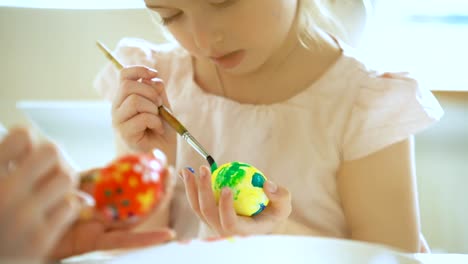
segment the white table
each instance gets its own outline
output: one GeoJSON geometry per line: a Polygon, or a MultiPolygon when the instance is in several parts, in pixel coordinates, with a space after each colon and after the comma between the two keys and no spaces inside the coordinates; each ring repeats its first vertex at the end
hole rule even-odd
{"type": "Polygon", "coordinates": [[[237,237],[214,241],[208,241],[194,240],[188,243],[174,242],[164,245],[126,251],[107,251],[95,252],[66,259],[62,262],[68,264],[83,264],[106,263],[124,264],[129,263],[149,264],[168,263],[182,263],[225,264],[234,263],[238,264],[257,263],[296,263],[359,264],[463,264],[468,264],[468,255],[454,254],[405,254],[379,245],[345,240],[326,238],[291,236],[253,236],[249,237],[237,237]]]}

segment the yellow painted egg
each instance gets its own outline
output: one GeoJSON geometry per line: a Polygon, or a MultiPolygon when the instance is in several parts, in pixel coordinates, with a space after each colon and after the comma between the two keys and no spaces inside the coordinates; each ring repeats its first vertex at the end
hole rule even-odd
{"type": "Polygon", "coordinates": [[[216,201],[219,201],[221,190],[225,187],[229,187],[232,191],[234,202],[234,209],[238,215],[247,216],[253,216],[258,214],[263,211],[270,201],[263,190],[263,185],[266,179],[262,172],[253,166],[246,163],[236,162],[232,162],[224,164],[216,169],[212,174],[212,188],[216,201]]]}

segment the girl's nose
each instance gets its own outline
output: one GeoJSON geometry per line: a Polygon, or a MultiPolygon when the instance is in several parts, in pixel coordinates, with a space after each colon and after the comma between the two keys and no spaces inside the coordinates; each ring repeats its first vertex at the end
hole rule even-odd
{"type": "Polygon", "coordinates": [[[198,48],[203,51],[210,51],[220,46],[224,40],[224,36],[222,32],[220,27],[211,21],[206,20],[202,19],[193,19],[191,22],[191,29],[194,42],[197,47],[198,48]]]}

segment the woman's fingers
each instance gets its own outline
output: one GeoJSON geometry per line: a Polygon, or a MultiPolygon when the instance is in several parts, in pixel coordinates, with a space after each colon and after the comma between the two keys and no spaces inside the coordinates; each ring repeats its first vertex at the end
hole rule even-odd
{"type": "Polygon", "coordinates": [[[43,212],[37,210],[36,204],[35,200],[30,198],[25,201],[19,206],[8,212],[3,220],[2,225],[0,228],[0,236],[4,238],[10,238],[9,243],[2,246],[2,251],[5,250],[2,254],[11,255],[9,254],[15,255],[15,251],[11,252],[13,253],[7,252],[13,248],[18,248],[20,252],[21,250],[25,250],[25,246],[29,239],[29,233],[35,230],[39,222],[42,221],[43,216],[43,212]]]}
{"type": "Polygon", "coordinates": [[[34,145],[35,139],[30,132],[25,128],[19,127],[11,130],[0,143],[0,162],[0,179],[4,177],[8,174],[13,163],[17,163],[23,160],[32,149],[34,145]]]}
{"type": "Polygon", "coordinates": [[[5,213],[13,207],[16,204],[31,194],[33,188],[37,182],[57,165],[60,158],[59,149],[50,143],[44,143],[33,149],[31,153],[22,161],[16,164],[15,168],[8,177],[2,180],[2,184],[0,184],[0,191],[4,197],[0,201],[1,213],[5,213]]]}
{"type": "Polygon", "coordinates": [[[115,231],[103,234],[96,242],[96,246],[95,250],[101,250],[122,248],[126,248],[141,247],[155,245],[163,243],[171,240],[175,238],[175,234],[172,230],[168,229],[156,230],[158,231],[139,233],[135,233],[127,231],[115,231]]]}
{"type": "Polygon", "coordinates": [[[37,202],[38,210],[45,211],[49,210],[53,207],[60,201],[69,193],[71,193],[73,186],[71,176],[67,175],[67,173],[56,169],[51,173],[37,186],[33,192],[36,202],[37,202]]]}
{"type": "Polygon", "coordinates": [[[7,256],[33,257],[35,259],[43,257],[53,245],[54,241],[62,234],[64,229],[74,220],[77,210],[71,210],[66,201],[67,193],[73,189],[74,181],[71,168],[67,164],[59,148],[55,145],[49,142],[38,143],[25,128],[13,129],[0,144],[0,165],[4,168],[1,172],[4,177],[0,177],[0,215],[5,216],[0,218],[0,237],[8,239],[8,243],[4,243],[0,248],[0,255],[7,256]]]}
{"type": "Polygon", "coordinates": [[[78,215],[79,209],[79,200],[69,197],[60,200],[50,211],[42,223],[42,227],[38,226],[35,231],[31,236],[30,242],[29,253],[32,256],[41,256],[45,252],[49,252],[64,233],[71,225],[78,215]]]}
{"type": "MultiPolygon", "coordinates": [[[[45,227],[41,227],[43,222],[54,221],[55,217],[55,211],[59,212],[63,211],[63,207],[67,207],[70,202],[66,202],[67,193],[70,193],[72,186],[71,178],[63,173],[58,173],[55,170],[54,173],[50,174],[42,184],[31,190],[30,195],[24,198],[9,211],[10,217],[4,224],[5,229],[2,233],[7,237],[28,238],[31,232],[40,232],[36,230],[43,229],[53,231],[58,225],[49,225],[45,227]]],[[[21,243],[28,243],[26,240],[21,243]]],[[[61,216],[58,221],[62,218],[61,216]]]]}

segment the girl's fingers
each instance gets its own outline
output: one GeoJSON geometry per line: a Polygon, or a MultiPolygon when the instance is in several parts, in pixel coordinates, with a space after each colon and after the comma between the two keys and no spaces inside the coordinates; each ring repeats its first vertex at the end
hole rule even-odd
{"type": "MultiPolygon", "coordinates": [[[[279,218],[287,218],[290,214],[292,210],[291,201],[291,197],[289,191],[283,187],[278,186],[274,183],[270,181],[266,181],[263,188],[265,193],[269,199],[270,203],[266,209],[274,215],[279,218]]],[[[261,216],[262,214],[258,215],[261,216]]]]}
{"type": "Polygon", "coordinates": [[[152,114],[156,116],[158,115],[158,106],[154,102],[149,100],[146,98],[136,94],[132,94],[125,98],[125,99],[121,106],[122,107],[117,108],[113,117],[113,123],[119,124],[127,121],[140,113],[145,113],[152,114]]]}
{"type": "Polygon", "coordinates": [[[201,214],[200,207],[199,203],[198,190],[196,177],[188,168],[181,171],[180,174],[183,179],[185,187],[186,193],[187,198],[192,209],[204,222],[205,220],[201,214]]]}
{"type": "Polygon", "coordinates": [[[170,105],[166,91],[165,86],[162,80],[158,78],[154,78],[150,81],[152,82],[151,86],[155,88],[159,95],[162,99],[162,102],[159,104],[157,105],[159,106],[162,104],[168,107],[170,107],[170,105]]]}
{"type": "Polygon", "coordinates": [[[138,82],[140,81],[127,80],[123,80],[112,103],[114,109],[120,108],[123,102],[129,95],[133,94],[138,95],[147,99],[153,102],[157,105],[160,105],[162,102],[162,98],[159,90],[165,85],[160,81],[151,81],[151,85],[146,81],[138,82]]]}
{"type": "Polygon", "coordinates": [[[117,128],[122,137],[132,142],[138,142],[145,136],[144,132],[148,129],[157,133],[161,135],[164,134],[164,129],[163,124],[160,118],[153,114],[141,113],[126,122],[119,124],[117,128]]]}
{"type": "Polygon", "coordinates": [[[205,166],[200,167],[200,176],[198,188],[198,195],[201,213],[206,221],[211,227],[217,231],[221,231],[221,226],[220,222],[218,209],[211,186],[211,171],[205,166]]]}
{"type": "Polygon", "coordinates": [[[158,73],[156,70],[145,66],[130,66],[122,69],[120,73],[120,79],[123,80],[127,80],[127,79],[136,81],[140,79],[151,79],[157,77],[158,73]]]}
{"type": "Polygon", "coordinates": [[[220,222],[223,229],[226,234],[225,235],[231,234],[235,234],[237,231],[237,216],[234,207],[232,191],[228,188],[223,188],[220,195],[219,204],[219,210],[220,222]]]}

